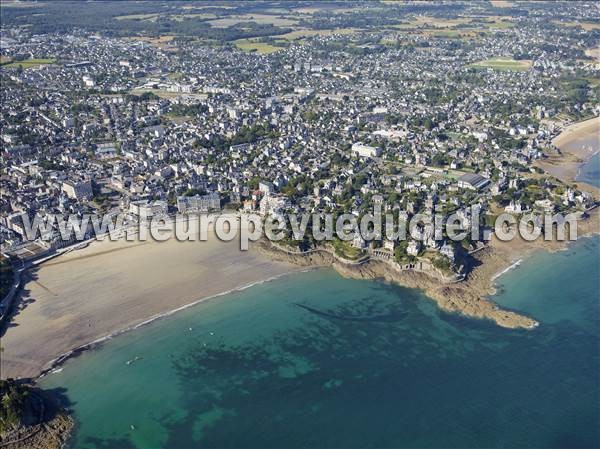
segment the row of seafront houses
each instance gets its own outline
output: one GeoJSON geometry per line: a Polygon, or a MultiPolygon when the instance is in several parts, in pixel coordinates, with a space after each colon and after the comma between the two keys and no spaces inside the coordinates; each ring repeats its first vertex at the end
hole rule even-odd
{"type": "MultiPolygon", "coordinates": [[[[32,242],[23,237],[27,236],[23,223],[23,212],[17,212],[5,218],[0,224],[0,231],[3,227],[18,235],[15,239],[6,239],[1,248],[3,254],[27,261],[43,257],[54,251],[80,243],[74,236],[69,240],[63,240],[57,229],[50,229],[50,235],[45,235],[32,242]]],[[[258,190],[252,193],[252,199],[243,202],[242,212],[257,211],[264,217],[270,214],[279,215],[291,205],[287,196],[275,193],[275,187],[272,183],[264,181],[259,183],[258,190]]],[[[113,213],[127,212],[127,217],[123,223],[123,230],[136,225],[143,218],[149,218],[169,215],[169,207],[167,202],[163,200],[152,201],[145,199],[121,204],[121,210],[114,209],[113,213]]],[[[180,196],[176,199],[177,211],[181,214],[197,214],[218,213],[221,209],[221,198],[219,192],[210,192],[202,195],[180,196]]],[[[380,257],[393,258],[396,242],[384,239],[382,247],[367,243],[358,232],[352,242],[352,246],[368,253],[376,254],[380,257]]],[[[68,197],[86,201],[92,198],[93,194],[90,181],[63,182],[62,190],[68,197]]],[[[461,187],[479,191],[490,182],[487,178],[474,174],[465,174],[458,180],[461,187]]],[[[425,246],[437,251],[453,263],[455,259],[454,247],[446,242],[442,244],[436,242],[432,245],[424,238],[425,246]]],[[[406,249],[407,255],[417,257],[423,250],[423,242],[411,240],[406,249]]],[[[372,147],[364,146],[355,150],[374,151],[372,147]]],[[[89,228],[86,238],[93,237],[93,230],[89,228]]]]}
{"type": "MultiPolygon", "coordinates": [[[[3,242],[0,246],[0,251],[4,256],[17,258],[22,261],[30,261],[42,258],[60,249],[81,243],[74,235],[68,240],[62,239],[59,230],[54,227],[44,227],[45,233],[34,240],[29,240],[24,220],[25,212],[21,211],[0,218],[0,230],[3,234],[3,242]]],[[[169,215],[169,206],[167,201],[161,200],[152,201],[145,199],[127,203],[126,208],[127,217],[123,223],[123,230],[133,227],[143,219],[169,215]]],[[[179,196],[176,200],[177,212],[181,214],[199,214],[218,213],[221,209],[221,195],[215,191],[204,194],[198,194],[191,196],[179,196]]],[[[245,210],[253,210],[259,206],[260,213],[264,216],[273,211],[281,210],[290,203],[284,196],[273,194],[273,184],[265,182],[259,184],[259,190],[253,195],[254,199],[246,203],[245,210]]],[[[62,189],[70,198],[87,201],[93,197],[92,187],[89,181],[65,182],[62,189]]],[[[84,238],[89,239],[102,236],[94,236],[91,225],[84,238]]],[[[122,213],[121,208],[108,212],[108,215],[122,213]]],[[[43,220],[48,220],[51,216],[44,216],[43,220]]],[[[31,224],[34,217],[28,217],[31,224]]]]}
{"type": "MultiPolygon", "coordinates": [[[[0,231],[12,231],[16,238],[4,238],[0,250],[4,256],[17,258],[22,261],[31,261],[45,257],[61,249],[82,243],[74,237],[68,240],[62,239],[58,229],[49,229],[50,235],[44,235],[34,241],[27,240],[23,219],[23,212],[18,212],[1,219],[0,231]]],[[[279,215],[290,206],[289,198],[276,192],[273,184],[268,182],[260,182],[257,191],[252,194],[252,199],[243,202],[242,212],[259,211],[263,217],[269,214],[279,215]]],[[[123,223],[122,231],[139,223],[142,217],[149,218],[169,215],[169,204],[163,200],[152,201],[145,199],[122,204],[120,210],[113,210],[114,214],[126,211],[127,217],[123,223]]],[[[176,199],[177,211],[182,214],[197,214],[218,213],[221,209],[221,198],[219,192],[210,192],[202,195],[180,196],[176,199]]],[[[436,251],[454,264],[456,256],[454,247],[447,242],[431,242],[427,239],[410,240],[406,249],[406,254],[415,258],[428,248],[436,251]]],[[[356,233],[351,246],[381,259],[393,259],[396,242],[384,239],[381,246],[365,241],[360,233],[356,233]]],[[[90,181],[63,182],[62,190],[68,197],[82,200],[91,199],[93,195],[90,181]]],[[[458,179],[459,187],[476,191],[483,189],[490,183],[489,179],[477,174],[466,173],[458,179]]],[[[97,236],[90,227],[85,239],[97,236]]],[[[361,148],[355,150],[371,151],[373,147],[361,148]]]]}
{"type": "MultiPolygon", "coordinates": [[[[24,219],[25,212],[20,211],[2,218],[0,222],[0,230],[5,235],[4,242],[0,247],[0,251],[3,256],[9,257],[28,262],[45,257],[61,249],[80,244],[75,235],[68,239],[63,239],[55,223],[54,226],[43,226],[44,231],[43,235],[37,235],[35,240],[29,240],[24,219]]],[[[143,217],[149,219],[153,217],[168,215],[168,202],[160,200],[155,201],[143,200],[129,202],[127,211],[127,216],[123,223],[123,230],[136,225],[143,217]]],[[[211,192],[204,195],[182,196],[177,198],[177,208],[179,213],[191,214],[198,213],[207,213],[221,210],[221,204],[220,195],[216,192],[211,192]]],[[[81,198],[88,195],[87,190],[84,183],[66,186],[67,190],[72,189],[73,194],[81,198]]],[[[85,235],[85,240],[100,236],[94,236],[91,224],[85,235]]],[[[108,215],[120,213],[122,210],[112,210],[108,215]]],[[[49,220],[50,216],[44,216],[43,220],[49,220]]],[[[33,223],[33,217],[29,217],[29,223],[33,223]]],[[[91,199],[91,187],[88,193],[91,199]]]]}
{"type": "MultiPolygon", "coordinates": [[[[81,243],[73,234],[69,240],[63,239],[55,223],[53,227],[44,227],[45,233],[33,241],[27,239],[27,232],[24,222],[23,211],[7,216],[0,225],[0,229],[11,231],[17,235],[15,239],[6,239],[0,248],[3,256],[16,258],[22,261],[30,261],[45,257],[63,248],[67,248],[81,243]]],[[[122,233],[128,229],[133,229],[143,219],[169,215],[169,207],[167,202],[162,200],[151,201],[147,200],[131,201],[128,205],[126,217],[122,224],[122,229],[116,231],[122,233]]],[[[264,217],[270,214],[279,215],[289,206],[289,200],[284,196],[273,193],[272,186],[268,183],[261,183],[256,193],[260,201],[244,205],[244,212],[256,210],[264,217]]],[[[200,195],[177,197],[177,211],[181,214],[199,214],[218,213],[221,209],[221,197],[216,191],[200,195]]],[[[375,254],[382,258],[393,258],[396,242],[384,239],[382,247],[378,247],[364,240],[360,233],[356,233],[352,242],[352,246],[362,251],[375,254]]],[[[439,253],[453,262],[455,258],[454,248],[449,244],[435,245],[439,253]]],[[[424,247],[420,241],[410,240],[406,251],[409,256],[418,256],[424,247]]],[[[86,240],[101,237],[95,234],[90,224],[85,236],[86,240]]],[[[118,209],[114,209],[113,214],[123,213],[118,209]]]]}
{"type": "MultiPolygon", "coordinates": [[[[45,257],[63,248],[67,248],[82,243],[73,236],[68,240],[63,240],[58,229],[49,228],[48,235],[44,235],[34,241],[27,240],[23,219],[23,212],[18,212],[4,218],[0,224],[0,229],[12,231],[19,238],[7,239],[0,249],[3,255],[16,258],[22,261],[31,261],[45,257]]],[[[263,217],[269,214],[281,214],[289,205],[289,199],[283,195],[277,194],[272,183],[260,182],[257,190],[252,196],[252,200],[245,201],[242,208],[243,212],[258,210],[263,217]]],[[[168,202],[161,200],[139,200],[127,203],[125,209],[113,210],[114,214],[127,211],[127,217],[120,231],[124,231],[140,222],[142,217],[149,218],[169,215],[168,202]]],[[[182,214],[195,214],[218,213],[221,209],[221,198],[219,192],[211,192],[201,195],[179,196],[176,201],[177,211],[182,214]]],[[[352,242],[352,246],[381,259],[393,259],[396,242],[384,239],[382,247],[366,242],[358,232],[352,242]]],[[[68,197],[86,200],[93,196],[91,185],[88,180],[79,182],[64,182],[62,189],[68,197]]],[[[477,190],[490,183],[488,179],[476,174],[466,174],[458,180],[462,187],[477,190]]],[[[426,245],[454,263],[455,257],[454,247],[446,242],[442,244],[435,243],[435,247],[428,243],[426,245]]],[[[423,250],[423,242],[410,240],[406,249],[407,255],[417,257],[423,250]]],[[[86,234],[86,239],[101,236],[93,235],[91,227],[86,234]]]]}

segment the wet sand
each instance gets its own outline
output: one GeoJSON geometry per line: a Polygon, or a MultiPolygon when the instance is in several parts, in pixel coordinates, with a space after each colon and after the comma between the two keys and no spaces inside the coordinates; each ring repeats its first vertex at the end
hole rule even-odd
{"type": "Polygon", "coordinates": [[[173,239],[163,242],[149,241],[145,242],[109,241],[94,242],[87,248],[69,253],[44,263],[28,272],[16,313],[1,340],[3,350],[0,363],[1,378],[16,377],[33,377],[51,366],[49,362],[72,349],[142,323],[149,319],[205,298],[299,270],[297,266],[271,261],[252,251],[239,251],[239,241],[221,242],[212,234],[207,241],[181,242],[173,239]]]}
{"type": "MultiPolygon", "coordinates": [[[[221,242],[212,234],[207,242],[180,242],[174,239],[164,242],[145,242],[111,241],[95,242],[89,247],[53,259],[30,271],[20,299],[19,308],[2,340],[4,350],[0,364],[2,377],[34,377],[51,367],[56,358],[89,343],[140,325],[154,318],[205,299],[285,274],[307,269],[291,260],[266,257],[255,249],[241,253],[238,241],[221,242]]],[[[486,298],[494,292],[493,284],[497,275],[516,261],[536,250],[560,250],[568,242],[528,242],[516,239],[510,242],[492,241],[488,248],[476,254],[479,264],[469,274],[466,281],[448,285],[421,273],[394,273],[384,264],[372,264],[358,270],[331,263],[341,274],[366,278],[385,278],[405,286],[422,289],[443,309],[474,317],[491,319],[502,327],[530,327],[536,323],[529,318],[500,308],[486,298]]],[[[596,209],[578,227],[580,236],[600,232],[600,211],[596,209]]],[[[310,263],[316,267],[324,264],[310,263]]]]}
{"type": "Polygon", "coordinates": [[[600,150],[600,116],[592,119],[577,123],[567,127],[562,133],[553,140],[553,144],[560,150],[548,153],[548,158],[543,160],[538,161],[534,164],[564,182],[576,184],[579,189],[589,193],[596,198],[600,198],[600,189],[592,185],[576,180],[580,167],[584,164],[596,153],[600,150]]]}

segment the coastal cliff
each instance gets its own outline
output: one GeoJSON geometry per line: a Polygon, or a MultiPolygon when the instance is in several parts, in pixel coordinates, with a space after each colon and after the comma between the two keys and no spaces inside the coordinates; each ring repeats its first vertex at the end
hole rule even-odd
{"type": "MultiPolygon", "coordinates": [[[[494,282],[498,276],[535,251],[543,250],[552,252],[562,250],[569,244],[568,240],[558,241],[554,234],[550,240],[545,240],[543,236],[533,241],[527,241],[518,236],[510,241],[501,241],[494,237],[482,250],[472,254],[474,262],[462,280],[447,278],[436,270],[412,270],[400,269],[396,263],[367,257],[360,262],[350,261],[341,258],[328,249],[318,249],[302,253],[288,251],[267,241],[259,241],[257,246],[259,251],[266,254],[273,260],[311,267],[332,267],[344,277],[363,279],[382,279],[406,287],[420,289],[442,309],[449,312],[457,312],[469,317],[492,320],[501,327],[514,329],[518,328],[531,329],[537,327],[539,323],[535,319],[502,308],[487,298],[495,293],[494,282]]],[[[587,211],[585,218],[578,220],[577,229],[578,238],[600,233],[600,208],[595,207],[587,211]]]]}
{"type": "MultiPolygon", "coordinates": [[[[397,269],[392,263],[371,259],[361,263],[347,263],[336,256],[323,250],[312,251],[305,254],[294,254],[283,250],[267,243],[262,241],[259,249],[274,259],[304,266],[322,267],[326,266],[332,267],[343,276],[358,279],[381,279],[411,288],[418,288],[424,291],[426,295],[435,301],[441,309],[451,312],[457,312],[469,317],[489,319],[506,328],[535,328],[538,323],[531,318],[509,311],[501,309],[494,303],[484,298],[494,291],[491,285],[491,276],[487,276],[474,270],[475,276],[469,276],[465,282],[450,282],[433,273],[397,269]]],[[[490,256],[491,250],[487,249],[481,252],[477,257],[482,259],[494,259],[498,262],[498,256],[490,256]]],[[[488,260],[488,267],[497,263],[490,264],[488,260]]]]}
{"type": "Polygon", "coordinates": [[[494,303],[477,294],[479,289],[472,290],[473,282],[445,283],[436,278],[424,273],[397,270],[388,264],[380,261],[369,261],[368,263],[358,266],[350,266],[338,263],[332,265],[341,274],[348,277],[367,279],[383,279],[406,287],[422,289],[426,295],[435,301],[441,309],[450,312],[457,312],[469,317],[490,319],[500,326],[508,328],[531,328],[536,327],[538,323],[531,318],[509,311],[501,309],[494,303]]]}
{"type": "Polygon", "coordinates": [[[62,406],[64,399],[61,393],[54,391],[45,391],[32,385],[28,385],[14,380],[2,380],[0,384],[0,395],[2,399],[0,406],[0,448],[7,449],[27,448],[36,449],[60,449],[68,438],[74,426],[74,421],[67,410],[62,406]]]}

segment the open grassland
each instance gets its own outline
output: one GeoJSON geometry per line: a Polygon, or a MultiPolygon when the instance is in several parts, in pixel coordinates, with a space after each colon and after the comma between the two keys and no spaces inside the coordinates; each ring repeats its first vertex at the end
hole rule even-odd
{"type": "Polygon", "coordinates": [[[269,43],[259,42],[253,39],[240,39],[235,41],[234,42],[235,46],[240,50],[247,52],[255,52],[261,54],[267,54],[275,52],[281,50],[281,48],[270,44],[269,43]]]}
{"type": "Polygon", "coordinates": [[[474,38],[486,33],[513,27],[514,25],[510,20],[499,16],[491,16],[477,19],[469,18],[434,18],[426,16],[420,16],[407,22],[383,27],[389,29],[391,28],[408,32],[414,32],[426,37],[455,38],[474,38]]]}
{"type": "Polygon", "coordinates": [[[27,60],[2,63],[3,67],[10,68],[16,68],[21,67],[25,69],[42,66],[44,65],[48,65],[56,63],[56,59],[51,58],[47,59],[29,59],[27,60]]]}
{"type": "Polygon", "coordinates": [[[133,15],[129,15],[117,16],[114,18],[117,20],[143,20],[154,21],[158,18],[159,14],[131,14],[133,15]]]}
{"type": "Polygon", "coordinates": [[[138,41],[145,42],[158,47],[163,48],[169,45],[169,43],[177,36],[171,35],[164,35],[157,38],[144,36],[138,36],[126,37],[122,39],[133,41],[138,41]]]}
{"type": "Polygon", "coordinates": [[[556,20],[552,22],[556,24],[556,25],[570,27],[581,27],[583,30],[588,31],[599,30],[600,28],[600,22],[568,22],[556,20]]]}
{"type": "Polygon", "coordinates": [[[185,13],[187,14],[173,15],[169,16],[171,19],[180,22],[185,20],[194,18],[197,19],[215,19],[219,16],[213,13],[188,13],[190,14],[185,13]]]}
{"type": "Polygon", "coordinates": [[[442,38],[472,38],[477,36],[478,32],[470,29],[449,29],[445,30],[427,30],[420,34],[424,35],[442,38]]]}
{"type": "Polygon", "coordinates": [[[343,35],[352,34],[358,31],[356,28],[339,28],[337,29],[324,29],[320,30],[308,29],[301,29],[290,32],[285,34],[274,36],[273,37],[289,41],[293,41],[315,36],[329,36],[334,34],[338,34],[343,35]]]}
{"type": "Polygon", "coordinates": [[[438,18],[426,16],[418,16],[410,23],[414,26],[422,26],[440,28],[444,28],[453,27],[470,23],[472,19],[468,18],[438,18]]]}
{"type": "Polygon", "coordinates": [[[17,8],[30,7],[36,7],[44,5],[45,4],[41,2],[21,1],[6,1],[2,0],[4,1],[0,1],[0,7],[4,8],[19,7],[17,8]]]}
{"type": "Polygon", "coordinates": [[[428,37],[439,38],[449,38],[470,39],[475,38],[486,31],[469,28],[459,28],[457,29],[431,29],[419,30],[417,34],[428,37]]]}
{"type": "Polygon", "coordinates": [[[501,8],[505,8],[513,6],[513,3],[509,1],[503,0],[490,0],[490,4],[491,3],[493,7],[501,8]]]}
{"type": "Polygon", "coordinates": [[[326,5],[323,7],[318,8],[316,7],[305,7],[295,8],[293,11],[296,13],[307,15],[313,15],[316,13],[323,11],[328,11],[338,13],[345,13],[349,12],[360,11],[363,7],[359,6],[355,7],[347,7],[340,5],[332,4],[330,5],[326,5]]]}
{"type": "Polygon", "coordinates": [[[600,61],[600,46],[596,47],[585,50],[585,54],[595,59],[596,61],[600,61]]]}
{"type": "Polygon", "coordinates": [[[513,27],[514,23],[509,19],[505,17],[499,16],[490,16],[483,19],[472,20],[471,24],[476,24],[483,29],[505,29],[513,27]]]}
{"type": "Polygon", "coordinates": [[[297,20],[277,15],[261,14],[245,14],[241,15],[233,15],[209,21],[212,26],[218,28],[225,28],[236,25],[236,24],[246,22],[255,22],[259,24],[270,24],[274,26],[283,26],[281,27],[293,26],[297,24],[297,20]]]}
{"type": "Polygon", "coordinates": [[[182,9],[191,10],[198,9],[196,10],[207,9],[212,9],[216,8],[223,9],[233,9],[237,6],[219,4],[209,5],[203,5],[189,4],[191,5],[186,5],[182,6],[182,9]]]}
{"type": "Polygon", "coordinates": [[[524,71],[528,70],[531,66],[531,61],[527,60],[516,60],[505,58],[494,58],[482,61],[471,64],[469,66],[474,68],[483,69],[491,68],[495,70],[514,71],[524,71]]]}

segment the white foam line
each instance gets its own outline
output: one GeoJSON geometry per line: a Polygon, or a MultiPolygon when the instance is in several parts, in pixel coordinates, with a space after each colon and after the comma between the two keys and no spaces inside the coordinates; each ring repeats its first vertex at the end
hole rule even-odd
{"type": "Polygon", "coordinates": [[[491,279],[491,281],[494,281],[501,276],[511,270],[517,267],[521,264],[523,260],[521,259],[519,259],[508,267],[501,271],[495,274],[491,279]]]}
{"type": "Polygon", "coordinates": [[[254,286],[263,284],[292,274],[313,271],[315,267],[311,267],[303,270],[287,272],[273,276],[272,277],[257,281],[208,296],[176,308],[153,316],[135,325],[120,330],[78,346],[62,354],[48,362],[49,368],[45,369],[37,378],[39,379],[50,373],[57,372],[56,369],[75,354],[82,352],[122,334],[132,331],[149,324],[159,319],[167,317],[201,303],[223,296],[233,293],[243,291],[254,286]]]}
{"type": "Polygon", "coordinates": [[[584,162],[583,162],[578,166],[577,173],[575,177],[576,182],[577,181],[581,174],[583,167],[589,163],[590,163],[591,159],[598,154],[600,154],[600,150],[595,150],[588,158],[584,158],[584,162]]]}

